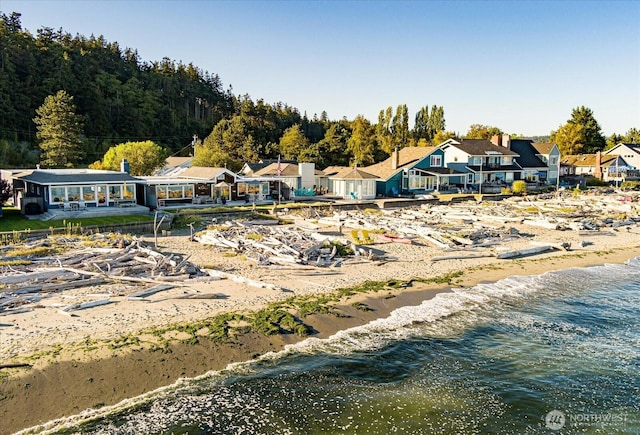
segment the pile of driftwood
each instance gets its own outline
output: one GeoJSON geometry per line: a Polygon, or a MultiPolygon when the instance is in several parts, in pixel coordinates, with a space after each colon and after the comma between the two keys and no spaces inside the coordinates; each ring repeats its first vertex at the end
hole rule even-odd
{"type": "Polygon", "coordinates": [[[351,264],[364,261],[375,261],[383,262],[394,260],[382,252],[364,247],[357,246],[352,242],[337,238],[333,238],[312,230],[297,230],[291,227],[267,225],[253,225],[240,222],[229,222],[228,225],[204,231],[195,235],[194,239],[203,244],[214,246],[243,255],[261,265],[300,265],[322,267],[335,267],[345,264],[351,264]]]}
{"type": "MultiPolygon", "coordinates": [[[[477,225],[454,221],[443,216],[445,211],[451,211],[446,208],[439,212],[425,210],[417,208],[392,209],[366,213],[355,211],[336,213],[331,217],[324,217],[317,220],[318,224],[356,229],[361,228],[377,232],[383,232],[404,238],[406,240],[423,240],[439,248],[447,250],[469,247],[477,247],[490,246],[525,237],[517,229],[485,225],[477,225]]],[[[389,240],[395,240],[391,236],[389,240]]]]}
{"type": "Polygon", "coordinates": [[[5,263],[14,265],[0,266],[0,315],[17,313],[31,310],[39,302],[50,295],[72,289],[89,288],[105,284],[126,283],[127,291],[119,290],[120,294],[114,294],[80,303],[63,306],[61,312],[67,312],[112,303],[110,296],[127,296],[131,299],[142,298],[151,294],[178,286],[186,280],[208,275],[185,259],[180,260],[145,247],[138,239],[113,238],[98,233],[88,239],[62,238],[46,238],[24,246],[22,250],[48,246],[63,253],[45,257],[20,257],[12,256],[11,250],[5,250],[4,254],[5,263]]]}

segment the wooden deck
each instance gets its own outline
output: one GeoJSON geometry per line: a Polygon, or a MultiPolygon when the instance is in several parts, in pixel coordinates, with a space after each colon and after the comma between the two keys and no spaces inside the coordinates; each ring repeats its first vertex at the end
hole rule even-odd
{"type": "Polygon", "coordinates": [[[47,221],[50,220],[76,219],[113,216],[132,215],[142,215],[150,213],[150,209],[147,207],[135,204],[129,204],[124,207],[88,207],[84,209],[50,209],[46,212],[40,215],[26,216],[30,219],[47,221]]]}

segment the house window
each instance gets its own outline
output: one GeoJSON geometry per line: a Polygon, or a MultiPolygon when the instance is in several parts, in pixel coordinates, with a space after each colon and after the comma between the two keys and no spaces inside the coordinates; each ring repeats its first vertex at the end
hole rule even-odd
{"type": "Polygon", "coordinates": [[[247,183],[237,183],[237,195],[240,196],[245,196],[248,190],[247,183]]]}
{"type": "Polygon", "coordinates": [[[375,194],[375,183],[369,182],[364,182],[362,186],[362,194],[368,196],[374,196],[375,194]]]}
{"type": "Polygon", "coordinates": [[[51,199],[52,197],[51,203],[61,203],[65,201],[65,188],[63,187],[51,187],[51,199]]]}
{"type": "Polygon", "coordinates": [[[258,184],[248,184],[247,187],[247,193],[251,195],[256,195],[260,193],[260,185],[258,184]]]}
{"type": "Polygon", "coordinates": [[[130,184],[125,184],[124,189],[124,198],[127,199],[133,199],[135,196],[135,186],[130,184]]]}
{"type": "Polygon", "coordinates": [[[549,164],[552,165],[557,165],[557,156],[551,156],[550,159],[549,164]]]}
{"type": "Polygon", "coordinates": [[[432,155],[430,158],[430,166],[433,167],[441,167],[442,165],[442,156],[438,155],[432,155]]]}
{"type": "Polygon", "coordinates": [[[171,199],[179,199],[183,198],[183,189],[181,185],[169,185],[168,188],[168,197],[171,199]]]}
{"type": "Polygon", "coordinates": [[[72,186],[74,187],[69,186],[71,187],[67,187],[67,197],[69,201],[79,201],[80,199],[80,193],[81,189],[80,187],[72,186]]]}
{"type": "Polygon", "coordinates": [[[157,187],[156,185],[156,191],[157,199],[166,199],[167,197],[167,191],[166,186],[162,186],[158,185],[157,187]]]}
{"type": "Polygon", "coordinates": [[[110,199],[120,199],[122,198],[121,191],[122,191],[121,186],[117,185],[119,186],[109,186],[109,195],[110,199]]]}
{"type": "Polygon", "coordinates": [[[95,188],[92,186],[83,186],[82,189],[82,199],[85,201],[94,201],[96,200],[95,195],[95,188]]]}

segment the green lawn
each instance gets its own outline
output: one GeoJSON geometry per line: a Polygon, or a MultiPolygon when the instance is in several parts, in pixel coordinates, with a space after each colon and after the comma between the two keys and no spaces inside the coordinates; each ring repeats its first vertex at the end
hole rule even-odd
{"type": "Polygon", "coordinates": [[[55,220],[46,221],[32,220],[27,219],[22,216],[17,208],[7,207],[3,207],[3,217],[0,217],[0,232],[7,231],[36,230],[54,228],[62,228],[66,227],[70,224],[75,227],[79,225],[84,227],[89,226],[141,222],[153,220],[148,216],[139,215],[123,216],[100,217],[77,219],[55,220]]]}

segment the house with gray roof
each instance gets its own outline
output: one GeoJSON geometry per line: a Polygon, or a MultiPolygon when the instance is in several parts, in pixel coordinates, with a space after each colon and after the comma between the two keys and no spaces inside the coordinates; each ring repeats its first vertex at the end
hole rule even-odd
{"type": "Polygon", "coordinates": [[[556,143],[549,143],[533,142],[532,145],[536,151],[536,155],[547,164],[548,169],[547,174],[547,179],[548,183],[558,185],[559,181],[561,164],[560,166],[561,153],[556,143]]]}
{"type": "Polygon", "coordinates": [[[470,139],[449,139],[438,146],[444,153],[444,162],[446,167],[466,174],[466,182],[483,192],[499,192],[503,187],[511,185],[513,181],[522,179],[522,168],[516,164],[515,159],[520,155],[511,148],[511,141],[509,135],[496,136],[490,140],[470,139]]]}
{"type": "Polygon", "coordinates": [[[519,178],[529,183],[534,183],[537,185],[557,185],[559,173],[560,153],[557,145],[548,143],[536,143],[530,140],[511,139],[510,149],[519,155],[515,158],[516,164],[523,170],[519,178]]]}
{"type": "Polygon", "coordinates": [[[38,215],[46,212],[51,209],[55,210],[74,211],[114,207],[135,206],[143,204],[143,181],[125,172],[87,169],[34,169],[15,173],[12,178],[14,193],[14,202],[25,215],[38,215]]]}

